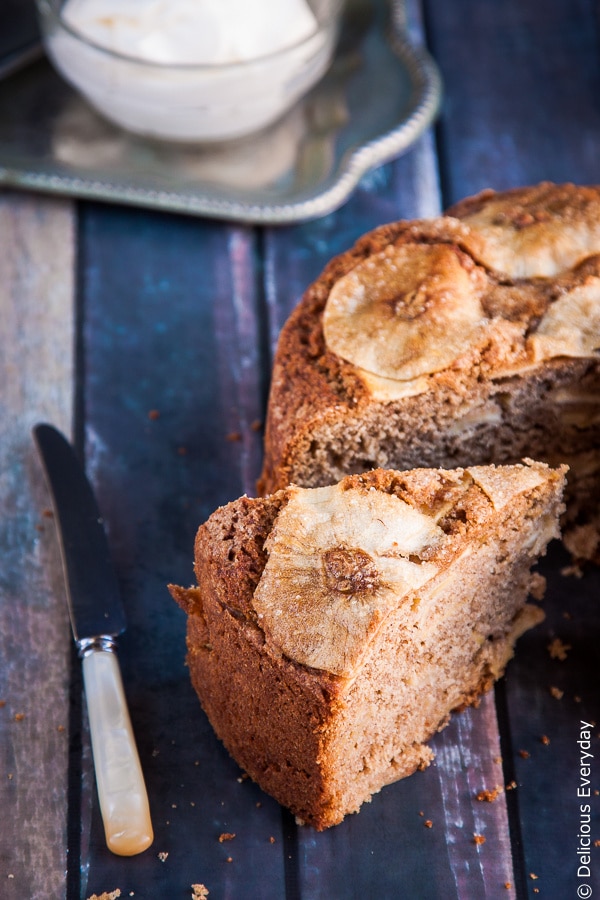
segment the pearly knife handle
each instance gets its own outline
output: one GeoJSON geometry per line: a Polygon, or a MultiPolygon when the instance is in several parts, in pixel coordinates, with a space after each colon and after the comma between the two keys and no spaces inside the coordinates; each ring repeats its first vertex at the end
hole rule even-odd
{"type": "Polygon", "coordinates": [[[81,649],[83,674],[87,704],[98,793],[107,844],[110,850],[117,855],[128,856],[140,853],[149,847],[154,839],[146,789],[126,702],[118,660],[113,649],[99,649],[89,646],[81,649]]]}

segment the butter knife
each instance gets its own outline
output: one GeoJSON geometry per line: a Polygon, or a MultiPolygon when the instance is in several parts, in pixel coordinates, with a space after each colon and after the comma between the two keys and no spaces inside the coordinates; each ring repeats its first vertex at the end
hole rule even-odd
{"type": "Polygon", "coordinates": [[[72,446],[58,430],[49,424],[41,423],[34,427],[33,434],[42,462],[51,496],[59,537],[69,611],[74,639],[81,659],[99,801],[108,848],[115,854],[129,856],[141,853],[152,844],[153,834],[146,788],[127,706],[116,650],[116,638],[127,626],[102,519],[90,484],[72,446]]]}

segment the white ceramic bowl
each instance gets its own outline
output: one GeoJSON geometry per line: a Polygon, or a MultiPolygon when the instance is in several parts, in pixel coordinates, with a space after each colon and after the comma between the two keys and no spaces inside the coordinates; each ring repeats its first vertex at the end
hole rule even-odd
{"type": "Polygon", "coordinates": [[[45,48],[54,65],[66,80],[83,95],[94,108],[109,120],[129,131],[146,136],[177,141],[200,142],[227,140],[254,132],[274,122],[320,79],[330,64],[337,37],[341,0],[307,0],[317,22],[317,29],[301,41],[277,52],[244,62],[208,65],[155,63],[116,53],[90,41],[67,23],[61,13],[65,0],[36,0],[45,48]]]}

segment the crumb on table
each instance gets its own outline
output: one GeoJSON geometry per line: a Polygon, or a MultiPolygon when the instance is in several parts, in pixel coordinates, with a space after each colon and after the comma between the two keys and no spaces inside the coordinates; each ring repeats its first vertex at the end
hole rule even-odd
{"type": "Polygon", "coordinates": [[[547,648],[551,658],[563,661],[567,658],[568,651],[572,649],[571,645],[565,643],[559,638],[554,638],[548,646],[547,648]]]}
{"type": "Polygon", "coordinates": [[[89,897],[88,900],[116,900],[121,896],[121,892],[118,888],[114,890],[109,892],[104,892],[100,895],[94,894],[89,897]]]}
{"type": "Polygon", "coordinates": [[[546,591],[547,583],[545,577],[538,573],[534,573],[531,580],[529,591],[530,595],[537,601],[542,601],[546,591]]]}
{"type": "Polygon", "coordinates": [[[479,791],[476,795],[476,799],[481,802],[493,802],[503,793],[504,789],[501,785],[499,785],[492,789],[486,789],[479,791]]]}

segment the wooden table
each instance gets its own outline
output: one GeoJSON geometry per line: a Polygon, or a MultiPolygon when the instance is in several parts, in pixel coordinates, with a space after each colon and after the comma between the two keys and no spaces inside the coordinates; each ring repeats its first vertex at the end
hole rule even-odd
{"type": "Polygon", "coordinates": [[[184,662],[184,616],[168,596],[166,582],[191,583],[195,527],[218,505],[253,489],[260,464],[263,420],[271,360],[280,327],[304,289],[333,254],[348,247],[363,232],[388,220],[434,214],[451,203],[488,185],[498,189],[545,180],[600,182],[600,50],[596,5],[590,0],[453,0],[410,0],[408,13],[413,39],[426,41],[440,67],[446,88],[440,122],[403,157],[367,175],[342,209],[319,220],[276,229],[6,191],[0,193],[0,448],[0,898],[81,898],[120,888],[122,897],[172,899],[190,897],[193,882],[207,885],[211,900],[317,900],[541,897],[561,900],[600,890],[600,847],[592,847],[588,875],[580,869],[581,802],[592,807],[592,839],[600,840],[600,742],[593,731],[590,799],[580,799],[580,728],[599,718],[600,580],[596,571],[577,578],[560,574],[567,560],[556,546],[542,568],[549,576],[545,623],[523,638],[506,676],[478,709],[466,711],[432,742],[438,759],[427,771],[385,789],[357,815],[322,835],[301,827],[242,775],[213,736],[190,687],[184,662]],[[50,420],[73,437],[95,486],[116,562],[130,627],[120,644],[125,683],[149,790],[156,834],[152,849],[136,859],[115,858],[105,848],[96,804],[78,662],[73,658],[58,555],[47,495],[29,431],[38,420],[50,420]],[[509,785],[492,803],[475,799],[479,791],[509,785]],[[554,637],[569,646],[564,661],[547,652],[554,637]],[[223,831],[237,834],[232,842],[218,842],[223,831]]]}

